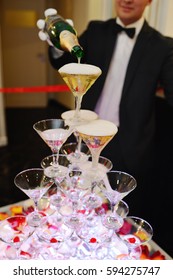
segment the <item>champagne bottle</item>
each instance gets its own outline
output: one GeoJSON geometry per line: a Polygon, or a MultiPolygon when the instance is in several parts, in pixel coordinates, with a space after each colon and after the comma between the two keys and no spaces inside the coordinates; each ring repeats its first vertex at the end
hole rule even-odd
{"type": "Polygon", "coordinates": [[[54,9],[47,9],[45,12],[45,23],[44,30],[48,35],[50,40],[54,47],[64,51],[68,51],[78,59],[81,59],[84,53],[82,48],[79,44],[77,37],[77,34],[74,28],[65,20],[59,15],[58,15],[56,10],[54,9]]]}

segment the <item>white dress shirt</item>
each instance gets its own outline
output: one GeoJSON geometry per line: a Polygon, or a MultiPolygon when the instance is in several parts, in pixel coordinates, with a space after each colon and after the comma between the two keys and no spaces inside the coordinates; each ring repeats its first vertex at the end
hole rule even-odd
{"type": "Polygon", "coordinates": [[[108,120],[114,122],[118,126],[120,125],[119,120],[119,108],[122,92],[124,82],[127,68],[132,51],[136,41],[136,39],[142,27],[144,22],[144,18],[142,18],[136,22],[128,26],[124,26],[120,19],[117,17],[117,23],[122,26],[128,28],[135,27],[136,29],[134,38],[129,38],[127,34],[123,31],[118,34],[116,43],[112,59],[110,65],[109,69],[103,89],[100,97],[96,105],[95,111],[99,116],[102,119],[108,120]]]}

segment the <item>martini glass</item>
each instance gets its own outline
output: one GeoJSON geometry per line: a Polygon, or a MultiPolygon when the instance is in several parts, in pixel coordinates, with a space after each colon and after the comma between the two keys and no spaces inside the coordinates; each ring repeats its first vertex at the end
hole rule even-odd
{"type": "Polygon", "coordinates": [[[109,121],[99,119],[83,125],[77,126],[76,130],[77,130],[80,136],[90,150],[92,157],[92,166],[86,172],[86,176],[90,177],[92,182],[100,179],[104,176],[104,172],[98,168],[99,164],[99,157],[101,152],[104,148],[109,142],[114,137],[118,130],[115,124],[109,121]]]}
{"type": "MultiPolygon", "coordinates": [[[[83,200],[83,202],[86,208],[91,210],[90,214],[87,218],[86,220],[89,225],[90,223],[90,226],[95,225],[97,222],[97,216],[95,210],[96,209],[101,206],[103,202],[103,198],[100,193],[99,183],[96,182],[98,181],[93,181],[91,184],[90,189],[90,193],[85,196],[83,200]]],[[[100,156],[98,160],[98,169],[105,174],[112,169],[112,163],[109,159],[100,156]]],[[[92,165],[92,157],[89,157],[89,160],[86,162],[81,164],[81,169],[84,170],[90,169],[92,165]]]]}
{"type": "MultiPolygon", "coordinates": [[[[67,239],[70,239],[73,233],[73,230],[62,223],[57,223],[57,221],[56,216],[50,216],[44,218],[44,222],[41,227],[36,229],[36,234],[41,242],[49,247],[50,247],[54,250],[51,251],[50,249],[49,259],[54,258],[56,259],[56,255],[58,260],[59,256],[59,252],[58,251],[61,246],[63,246],[63,243],[65,243],[67,239]]],[[[61,258],[63,258],[62,254],[60,254],[61,256],[61,258]]]]}
{"type": "Polygon", "coordinates": [[[102,221],[104,225],[110,228],[115,228],[113,229],[117,230],[122,226],[123,222],[123,218],[115,211],[114,211],[116,207],[115,206],[126,196],[133,190],[136,188],[137,184],[136,180],[134,177],[127,173],[120,171],[114,171],[114,170],[108,172],[100,184],[100,187],[103,193],[108,199],[110,203],[111,209],[111,214],[107,214],[103,217],[102,221]]]}
{"type": "MultiPolygon", "coordinates": [[[[62,205],[65,201],[66,197],[64,192],[61,186],[62,183],[63,185],[63,181],[66,180],[66,176],[64,176],[64,174],[68,174],[69,170],[69,167],[70,163],[66,155],[60,154],[58,158],[58,163],[62,169],[60,169],[64,171],[60,173],[58,177],[54,177],[53,179],[55,183],[56,187],[56,191],[54,191],[54,193],[50,195],[50,203],[56,210],[55,214],[57,218],[57,220],[61,221],[62,219],[61,215],[59,214],[59,210],[62,205]]],[[[54,160],[54,155],[52,155],[45,157],[41,162],[41,167],[45,169],[52,165],[54,160]]],[[[48,192],[49,194],[49,189],[48,192]]]]}
{"type": "MultiPolygon", "coordinates": [[[[94,191],[98,185],[100,180],[105,176],[106,171],[104,169],[100,168],[99,167],[99,166],[103,166],[106,160],[105,158],[100,165],[99,160],[99,158],[100,154],[103,149],[115,135],[117,132],[117,128],[115,124],[111,122],[99,119],[91,122],[87,124],[79,126],[76,128],[80,136],[83,140],[90,150],[92,158],[92,162],[91,162],[90,167],[85,167],[85,164],[81,164],[81,168],[86,177],[89,178],[91,187],[91,193],[88,197],[88,202],[94,201],[94,204],[97,205],[95,208],[99,207],[101,202],[100,198],[96,193],[95,195],[94,191]]],[[[94,208],[90,217],[91,219],[90,223],[91,225],[94,221],[94,210],[95,212],[94,208]]],[[[112,168],[112,165],[110,165],[110,168],[112,168]]],[[[87,162],[88,165],[90,162],[87,162]]]]}
{"type": "Polygon", "coordinates": [[[82,124],[87,123],[94,120],[98,118],[98,114],[93,111],[84,109],[80,109],[79,113],[79,117],[77,119],[75,118],[76,110],[70,110],[66,111],[61,114],[61,118],[67,121],[68,124],[71,125],[76,126],[82,124]]]}
{"type": "Polygon", "coordinates": [[[75,98],[75,110],[71,111],[64,112],[61,117],[66,120],[68,124],[70,124],[75,127],[74,132],[74,134],[77,140],[78,145],[74,155],[76,159],[77,157],[79,160],[82,155],[80,150],[81,148],[81,142],[82,140],[80,136],[76,130],[76,126],[82,124],[86,123],[98,118],[98,115],[92,111],[88,110],[81,110],[81,107],[82,99],[84,95],[88,90],[95,82],[102,72],[100,68],[96,66],[88,64],[70,63],[65,65],[59,69],[59,72],[61,76],[68,86],[73,94],[75,98]]]}
{"type": "Polygon", "coordinates": [[[73,121],[78,121],[80,118],[80,111],[82,99],[84,95],[88,90],[95,82],[102,72],[100,68],[96,66],[88,64],[70,63],[66,64],[59,69],[58,71],[63,79],[70,89],[73,94],[75,98],[75,112],[74,116],[73,121]]]}
{"type": "Polygon", "coordinates": [[[47,191],[54,183],[54,182],[51,178],[47,177],[44,173],[44,169],[40,168],[32,168],[23,171],[19,173],[15,176],[14,182],[16,186],[28,196],[28,197],[34,201],[35,208],[34,211],[28,214],[28,224],[34,227],[40,226],[41,221],[43,217],[43,213],[39,212],[38,209],[38,204],[40,200],[47,191]]]}
{"type": "Polygon", "coordinates": [[[106,260],[110,259],[114,260],[119,259],[123,259],[123,257],[128,256],[128,248],[124,242],[114,233],[111,239],[106,242],[105,242],[98,247],[96,251],[97,260],[98,259],[106,259],[106,260]]]}
{"type": "Polygon", "coordinates": [[[136,259],[140,257],[141,250],[141,246],[145,243],[150,241],[153,235],[153,230],[151,225],[145,220],[141,218],[133,216],[128,216],[124,219],[124,223],[117,233],[117,234],[121,239],[126,244],[129,249],[129,254],[126,256],[124,256],[124,259],[136,259]]]}
{"type": "Polygon", "coordinates": [[[100,224],[97,224],[91,228],[90,225],[86,225],[83,227],[77,230],[77,234],[85,243],[85,250],[83,253],[83,257],[84,259],[86,258],[93,259],[97,259],[96,252],[97,252],[97,248],[101,246],[106,243],[109,243],[111,240],[114,233],[113,230],[110,230],[102,225],[100,221],[99,219],[100,224]],[[85,255],[84,252],[85,252],[87,253],[85,255]]]}
{"type": "Polygon", "coordinates": [[[59,154],[60,149],[64,143],[71,134],[73,130],[72,127],[67,126],[64,120],[62,119],[49,119],[45,120],[42,120],[34,124],[33,127],[35,130],[50,148],[54,156],[54,160],[53,160],[52,164],[44,169],[46,175],[52,178],[57,178],[58,176],[62,176],[61,177],[66,175],[66,171],[64,174],[64,168],[60,166],[58,162],[59,154]]]}
{"type": "Polygon", "coordinates": [[[27,220],[26,216],[22,215],[17,215],[15,216],[6,218],[6,219],[0,222],[0,240],[7,244],[11,246],[15,249],[16,253],[15,259],[23,259],[25,258],[24,255],[20,254],[22,244],[32,235],[35,229],[33,227],[29,226],[27,220]]]}
{"type": "MultiPolygon", "coordinates": [[[[61,169],[61,172],[55,177],[53,179],[58,189],[59,189],[60,186],[59,185],[65,178],[66,176],[69,172],[69,168],[70,162],[67,157],[66,155],[60,154],[58,157],[58,164],[61,169]]],[[[41,162],[41,167],[45,170],[51,166],[53,165],[54,161],[54,155],[52,155],[45,157],[41,162]]]]}
{"type": "Polygon", "coordinates": [[[90,151],[88,147],[84,143],[80,143],[80,149],[79,147],[79,143],[71,142],[63,145],[60,151],[61,153],[66,155],[68,160],[71,162],[71,165],[77,167],[81,162],[85,162],[87,161],[90,154],[90,151]]]}
{"type": "Polygon", "coordinates": [[[96,120],[98,117],[98,115],[94,112],[90,110],[83,110],[83,109],[79,111],[79,116],[77,119],[75,116],[75,110],[70,110],[65,112],[60,116],[64,119],[65,119],[67,124],[74,126],[74,131],[73,133],[76,139],[77,143],[75,150],[70,156],[71,160],[73,164],[80,162],[82,159],[82,161],[87,160],[87,158],[85,152],[82,151],[82,140],[79,134],[76,130],[76,126],[88,123],[91,121],[96,120]]]}
{"type": "Polygon", "coordinates": [[[124,219],[128,214],[129,212],[129,207],[127,203],[125,201],[121,200],[115,205],[114,211],[120,216],[124,219]]]}
{"type": "MultiPolygon", "coordinates": [[[[67,174],[68,172],[68,168],[70,164],[70,162],[65,154],[60,154],[58,158],[58,164],[63,167],[64,167],[64,172],[62,172],[67,174]]],[[[41,167],[45,169],[46,168],[52,165],[54,161],[54,155],[50,155],[48,156],[43,159],[42,159],[41,163],[41,167]]]]}
{"type": "MultiPolygon", "coordinates": [[[[112,162],[108,158],[101,156],[99,156],[98,161],[98,170],[104,174],[105,174],[111,170],[113,166],[112,162]]],[[[89,170],[87,169],[91,170],[92,168],[92,156],[90,156],[89,155],[88,160],[89,161],[81,162],[81,166],[80,164],[82,170],[89,170]]]]}
{"type": "Polygon", "coordinates": [[[69,172],[69,185],[66,185],[66,189],[65,192],[69,199],[69,205],[71,202],[72,206],[72,212],[71,214],[66,216],[65,220],[65,224],[74,229],[75,230],[78,228],[83,226],[85,222],[85,219],[83,211],[85,208],[83,210],[83,202],[81,198],[83,197],[88,190],[88,188],[85,181],[82,176],[82,172],[81,171],[77,169],[75,171],[74,169],[69,172]]]}

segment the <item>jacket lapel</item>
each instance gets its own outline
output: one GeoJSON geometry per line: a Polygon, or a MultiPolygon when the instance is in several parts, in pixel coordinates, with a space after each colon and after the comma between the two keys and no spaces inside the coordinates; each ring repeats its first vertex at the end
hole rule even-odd
{"type": "Polygon", "coordinates": [[[105,71],[104,70],[105,74],[106,75],[104,75],[106,78],[107,74],[112,57],[115,46],[117,35],[116,31],[115,30],[115,19],[112,19],[111,22],[111,27],[109,29],[106,37],[105,40],[106,43],[104,44],[106,45],[105,52],[106,54],[105,59],[106,57],[105,62],[105,69],[104,67],[105,71]]]}
{"type": "Polygon", "coordinates": [[[144,25],[138,37],[132,53],[128,66],[123,89],[122,96],[125,95],[135,74],[136,72],[141,59],[142,59],[143,55],[143,54],[145,51],[145,47],[150,37],[152,29],[147,23],[146,20],[144,24],[144,25]]]}

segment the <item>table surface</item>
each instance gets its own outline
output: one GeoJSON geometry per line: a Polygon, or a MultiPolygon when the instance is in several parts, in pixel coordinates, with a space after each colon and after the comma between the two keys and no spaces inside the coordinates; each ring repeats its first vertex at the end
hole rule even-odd
{"type": "MultiPolygon", "coordinates": [[[[32,205],[32,200],[28,199],[26,200],[20,201],[16,203],[0,207],[0,213],[5,213],[9,214],[10,212],[10,208],[14,207],[15,206],[21,206],[28,205],[32,205]]],[[[154,240],[151,240],[147,243],[151,251],[154,252],[158,251],[163,255],[164,255],[166,260],[172,260],[172,257],[164,251],[165,250],[161,248],[154,240]]]]}

